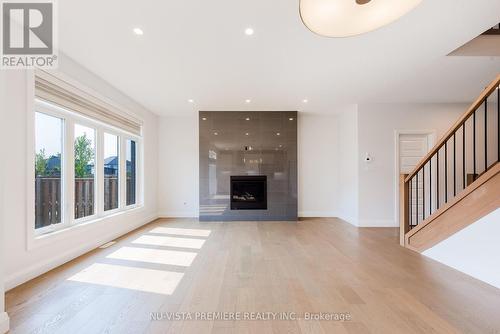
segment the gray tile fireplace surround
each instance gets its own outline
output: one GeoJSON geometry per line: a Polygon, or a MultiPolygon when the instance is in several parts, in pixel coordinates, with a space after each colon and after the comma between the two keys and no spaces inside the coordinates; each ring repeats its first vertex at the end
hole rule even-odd
{"type": "Polygon", "coordinates": [[[298,209],[297,202],[297,111],[280,112],[272,111],[263,112],[223,111],[199,111],[199,164],[200,178],[199,183],[200,205],[199,220],[204,221],[270,221],[281,220],[296,221],[298,209]],[[256,179],[266,179],[267,191],[267,209],[231,209],[231,176],[254,176],[262,176],[256,179]]]}

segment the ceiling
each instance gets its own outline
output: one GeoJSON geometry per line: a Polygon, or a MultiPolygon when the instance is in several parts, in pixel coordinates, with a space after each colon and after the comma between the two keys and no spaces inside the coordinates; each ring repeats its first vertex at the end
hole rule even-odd
{"type": "Polygon", "coordinates": [[[324,38],[311,32],[300,22],[298,1],[284,0],[186,0],[180,1],[140,0],[65,0],[59,2],[59,44],[61,51],[158,115],[187,114],[200,110],[300,110],[306,112],[334,112],[336,105],[351,103],[396,102],[469,102],[500,72],[500,57],[446,57],[449,53],[500,22],[500,0],[425,0],[414,10],[394,23],[367,34],[346,38],[324,38]],[[256,31],[251,37],[243,33],[248,26],[256,31]],[[137,26],[145,32],[139,37],[132,32],[137,26]]]}

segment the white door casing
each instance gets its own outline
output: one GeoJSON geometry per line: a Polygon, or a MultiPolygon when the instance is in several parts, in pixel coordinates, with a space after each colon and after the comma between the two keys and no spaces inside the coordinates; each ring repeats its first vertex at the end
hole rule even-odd
{"type": "MultiPolygon", "coordinates": [[[[400,174],[408,174],[413,171],[417,165],[427,153],[431,150],[434,145],[436,133],[434,130],[410,130],[406,131],[402,130],[397,130],[395,133],[395,142],[396,146],[395,155],[395,169],[396,173],[395,178],[395,211],[394,216],[396,221],[399,220],[399,197],[400,189],[399,185],[400,179],[400,174]]],[[[418,189],[420,190],[418,198],[419,206],[419,221],[422,221],[422,214],[423,192],[422,194],[423,183],[421,178],[418,183],[418,189]]],[[[412,191],[412,213],[416,213],[416,192],[412,191]]],[[[416,218],[414,214],[414,224],[416,218]]]]}

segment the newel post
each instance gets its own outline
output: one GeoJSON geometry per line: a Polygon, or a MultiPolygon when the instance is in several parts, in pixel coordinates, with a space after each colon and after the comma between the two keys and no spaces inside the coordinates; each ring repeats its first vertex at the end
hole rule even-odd
{"type": "Polygon", "coordinates": [[[399,219],[400,223],[400,245],[404,247],[405,245],[405,235],[409,230],[409,183],[406,183],[405,180],[408,174],[401,174],[400,177],[400,188],[399,186],[400,192],[399,199],[400,215],[399,219]]]}

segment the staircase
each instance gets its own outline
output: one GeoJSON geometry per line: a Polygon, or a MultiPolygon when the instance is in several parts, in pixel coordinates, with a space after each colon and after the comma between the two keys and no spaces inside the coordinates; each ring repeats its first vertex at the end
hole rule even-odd
{"type": "Polygon", "coordinates": [[[500,24],[497,24],[497,25],[488,30],[481,35],[500,35],[500,24]]]}
{"type": "Polygon", "coordinates": [[[437,144],[422,160],[410,174],[401,176],[400,196],[401,206],[400,221],[401,245],[418,252],[422,252],[430,248],[500,207],[500,74],[496,79],[488,86],[466,112],[441,139],[437,144]]]}

